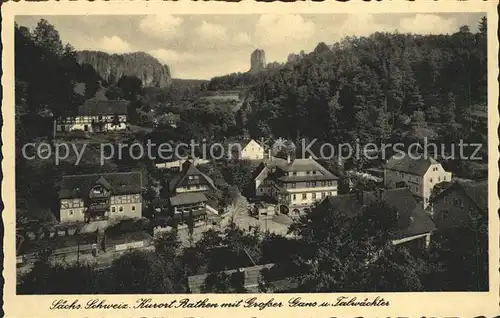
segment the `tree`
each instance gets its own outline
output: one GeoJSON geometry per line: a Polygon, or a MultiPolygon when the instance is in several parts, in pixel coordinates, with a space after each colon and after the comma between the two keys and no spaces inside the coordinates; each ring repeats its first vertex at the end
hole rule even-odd
{"type": "Polygon", "coordinates": [[[487,216],[480,215],[479,218],[470,222],[468,227],[443,231],[434,237],[431,246],[431,256],[430,260],[436,269],[432,274],[431,272],[426,281],[426,289],[431,290],[476,291],[486,291],[489,287],[489,281],[488,274],[489,270],[488,261],[488,230],[487,216]]]}
{"type": "Polygon", "coordinates": [[[62,55],[64,51],[64,48],[58,32],[47,20],[41,19],[37,24],[33,32],[33,38],[34,44],[40,48],[50,56],[58,57],[62,55]]]}
{"type": "Polygon", "coordinates": [[[452,123],[455,122],[455,112],[456,108],[455,101],[455,95],[451,92],[449,92],[447,96],[447,100],[443,110],[441,114],[441,120],[444,122],[448,122],[452,123]]]}
{"type": "Polygon", "coordinates": [[[223,272],[216,272],[208,274],[202,287],[202,291],[206,293],[233,293],[231,286],[230,276],[223,272]]]}
{"type": "Polygon", "coordinates": [[[123,98],[124,98],[132,102],[137,101],[140,96],[143,95],[143,90],[142,81],[138,78],[134,76],[127,76],[125,75],[120,78],[116,84],[116,86],[121,90],[123,94],[123,98]]]}
{"type": "Polygon", "coordinates": [[[420,111],[414,111],[411,118],[411,122],[414,127],[420,127],[418,128],[424,127],[426,126],[425,117],[425,116],[424,112],[420,111]]]}
{"type": "Polygon", "coordinates": [[[50,260],[51,255],[50,251],[42,251],[39,255],[32,268],[28,273],[21,276],[17,290],[19,294],[92,294],[100,292],[99,282],[99,278],[97,274],[89,264],[51,264],[50,260]]]}
{"type": "Polygon", "coordinates": [[[228,161],[227,165],[223,166],[221,171],[224,178],[228,183],[237,187],[240,192],[244,192],[252,182],[252,171],[251,167],[250,162],[241,160],[229,162],[228,161]]]}
{"type": "Polygon", "coordinates": [[[418,269],[414,274],[411,269],[415,261],[403,249],[395,248],[390,241],[397,228],[398,220],[397,212],[381,202],[375,202],[367,207],[357,217],[351,217],[341,210],[333,210],[321,204],[308,215],[303,217],[291,227],[292,231],[301,237],[302,246],[294,257],[293,263],[296,268],[295,280],[299,283],[299,291],[304,292],[319,292],[375,290],[393,291],[400,290],[418,290],[420,286],[418,269]],[[376,275],[383,263],[385,268],[384,276],[376,275]],[[413,273],[410,279],[404,280],[400,278],[409,273],[413,273]],[[407,256],[404,260],[399,257],[401,253],[407,256]]]}
{"type": "Polygon", "coordinates": [[[166,259],[165,255],[172,255],[170,251],[162,251],[161,255],[151,252],[134,251],[125,255],[114,261],[109,271],[109,293],[131,294],[154,293],[172,293],[185,292],[185,286],[184,275],[176,270],[176,266],[172,266],[176,260],[175,258],[166,259]]]}
{"type": "Polygon", "coordinates": [[[426,120],[430,122],[438,122],[440,119],[440,111],[437,107],[433,106],[432,106],[428,108],[425,113],[426,120]]]}

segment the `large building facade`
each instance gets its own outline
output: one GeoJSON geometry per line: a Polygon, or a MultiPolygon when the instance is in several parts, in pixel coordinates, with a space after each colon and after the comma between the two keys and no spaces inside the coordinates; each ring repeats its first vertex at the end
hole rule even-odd
{"type": "Polygon", "coordinates": [[[59,212],[59,222],[77,222],[115,219],[138,218],[142,216],[142,178],[140,172],[126,172],[124,173],[111,173],[80,175],[73,175],[63,176],[60,187],[59,198],[60,203],[59,212]]]}
{"type": "Polygon", "coordinates": [[[75,116],[71,116],[59,119],[56,122],[56,130],[59,132],[82,131],[91,133],[94,132],[101,132],[127,129],[128,111],[128,101],[99,100],[91,99],[78,107],[78,112],[75,116]]]}
{"type": "Polygon", "coordinates": [[[337,196],[338,178],[322,166],[312,158],[291,160],[290,157],[286,159],[271,157],[269,161],[261,165],[261,170],[255,179],[255,186],[256,196],[261,198],[268,197],[273,199],[278,203],[280,213],[295,215],[299,215],[309,211],[313,205],[328,196],[337,196]]]}
{"type": "Polygon", "coordinates": [[[420,158],[416,159],[412,158],[408,155],[394,155],[387,163],[384,169],[384,183],[386,188],[392,188],[407,187],[414,196],[422,203],[424,208],[428,207],[433,188],[437,184],[444,182],[450,182],[452,177],[452,173],[445,171],[441,164],[432,158],[420,158]]]}
{"type": "Polygon", "coordinates": [[[215,188],[213,181],[199,170],[192,161],[186,160],[180,167],[180,171],[173,176],[168,182],[169,196],[169,201],[174,219],[181,223],[185,223],[190,219],[194,221],[205,221],[207,216],[208,200],[206,195],[208,191],[215,188]]]}

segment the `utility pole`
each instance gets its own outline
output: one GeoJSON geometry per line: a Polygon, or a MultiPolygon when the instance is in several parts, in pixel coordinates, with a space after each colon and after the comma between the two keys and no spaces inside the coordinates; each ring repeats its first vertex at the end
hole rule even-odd
{"type": "Polygon", "coordinates": [[[80,241],[79,234],[76,234],[77,240],[77,265],[79,265],[80,249],[80,241]]]}

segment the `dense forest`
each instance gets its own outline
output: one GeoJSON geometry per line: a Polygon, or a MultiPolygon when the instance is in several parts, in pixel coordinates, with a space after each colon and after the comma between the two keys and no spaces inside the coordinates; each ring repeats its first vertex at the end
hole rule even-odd
{"type": "Polygon", "coordinates": [[[477,109],[485,109],[487,94],[487,52],[486,17],[479,22],[479,32],[473,34],[468,26],[464,26],[451,35],[423,35],[391,33],[375,33],[367,37],[348,37],[330,46],[321,42],[314,51],[279,68],[256,74],[233,74],[212,79],[208,85],[208,89],[230,89],[246,87],[248,97],[238,115],[252,136],[272,135],[292,138],[307,137],[324,139],[331,141],[353,142],[357,137],[362,142],[386,141],[392,138],[400,140],[406,137],[411,139],[438,134],[444,137],[465,127],[464,132],[474,132],[469,115],[477,109]],[[451,125],[439,125],[444,122],[451,125]]]}

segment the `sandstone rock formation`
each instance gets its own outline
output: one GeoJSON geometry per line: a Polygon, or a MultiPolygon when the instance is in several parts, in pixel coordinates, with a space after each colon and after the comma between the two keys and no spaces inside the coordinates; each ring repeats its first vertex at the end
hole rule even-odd
{"type": "Polygon", "coordinates": [[[264,50],[260,49],[256,49],[251,55],[251,63],[250,72],[253,73],[258,72],[265,69],[266,67],[266,63],[265,54],[264,50]]]}
{"type": "Polygon", "coordinates": [[[123,76],[135,76],[140,79],[145,87],[150,86],[161,87],[165,87],[171,84],[171,76],[170,71],[167,65],[163,65],[154,57],[144,52],[140,52],[121,54],[110,54],[98,51],[80,51],[77,55],[77,59],[80,64],[90,64],[102,78],[109,83],[115,83],[123,76]]]}

